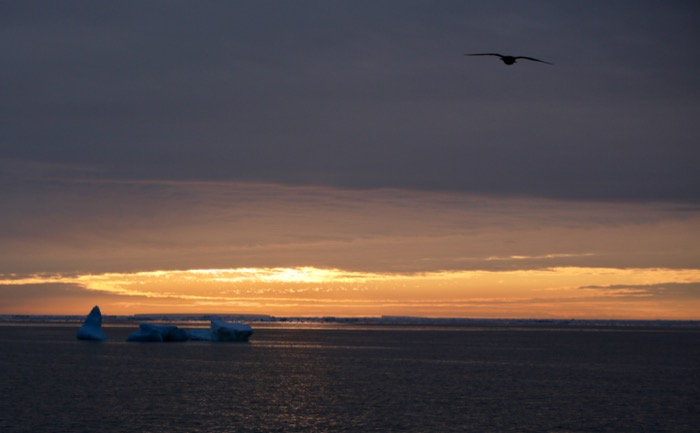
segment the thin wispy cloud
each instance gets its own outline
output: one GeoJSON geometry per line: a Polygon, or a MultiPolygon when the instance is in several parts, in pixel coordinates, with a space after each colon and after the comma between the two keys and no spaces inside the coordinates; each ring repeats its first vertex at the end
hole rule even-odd
{"type": "Polygon", "coordinates": [[[700,282],[691,279],[686,282],[677,282],[677,281],[652,284],[618,284],[603,286],[594,285],[581,287],[581,290],[596,291],[602,294],[607,295],[626,297],[652,297],[660,299],[685,299],[693,301],[700,297],[700,282]]]}

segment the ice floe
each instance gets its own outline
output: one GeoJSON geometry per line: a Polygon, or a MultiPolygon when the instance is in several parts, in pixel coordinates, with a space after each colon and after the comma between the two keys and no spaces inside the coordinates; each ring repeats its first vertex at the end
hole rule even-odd
{"type": "Polygon", "coordinates": [[[156,325],[145,323],[139,325],[139,330],[129,335],[126,340],[130,342],[177,342],[190,340],[197,341],[240,342],[247,342],[253,332],[252,328],[248,325],[241,323],[229,323],[217,318],[211,319],[211,325],[209,329],[195,329],[187,331],[173,325],[156,325]]]}
{"type": "Polygon", "coordinates": [[[189,338],[187,332],[173,325],[156,325],[143,323],[139,325],[139,330],[129,335],[126,340],[132,342],[178,342],[187,341],[189,338]]]}

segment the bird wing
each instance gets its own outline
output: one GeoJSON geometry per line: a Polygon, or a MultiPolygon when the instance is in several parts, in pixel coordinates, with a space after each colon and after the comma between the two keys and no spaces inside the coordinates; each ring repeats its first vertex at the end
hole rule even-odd
{"type": "Polygon", "coordinates": [[[503,55],[496,53],[478,53],[474,54],[466,54],[464,55],[471,56],[482,56],[489,55],[494,56],[503,57],[503,55]]]}
{"type": "Polygon", "coordinates": [[[517,59],[526,59],[528,60],[540,62],[552,65],[552,63],[551,63],[534,58],[523,56],[518,56],[514,58],[517,59]]]}

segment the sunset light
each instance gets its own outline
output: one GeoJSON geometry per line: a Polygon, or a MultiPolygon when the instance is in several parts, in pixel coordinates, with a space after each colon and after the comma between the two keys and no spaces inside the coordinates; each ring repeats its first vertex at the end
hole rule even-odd
{"type": "MultiPolygon", "coordinates": [[[[114,314],[193,312],[208,312],[213,309],[221,313],[270,314],[288,316],[416,315],[434,317],[506,317],[595,318],[608,317],[639,318],[651,313],[657,318],[693,318],[700,304],[688,296],[700,279],[700,270],[583,268],[564,267],[535,270],[495,271],[448,271],[411,274],[357,272],[309,267],[298,268],[251,268],[92,274],[71,276],[37,275],[26,278],[0,280],[0,285],[13,286],[44,285],[48,293],[66,286],[79,287],[95,299],[100,299],[104,311],[114,314]]],[[[35,313],[56,314],[68,307],[59,303],[49,308],[36,309],[35,313]]],[[[71,310],[80,313],[91,300],[77,303],[73,298],[71,310]]]]}
{"type": "Polygon", "coordinates": [[[700,388],[700,55],[699,1],[327,1],[256,1],[148,2],[24,0],[0,2],[0,342],[0,432],[306,433],[348,432],[697,432],[700,388]]]}
{"type": "MultiPolygon", "coordinates": [[[[700,214],[695,93],[697,76],[681,57],[667,54],[669,44],[659,44],[657,59],[613,52],[603,59],[574,56],[551,42],[562,35],[544,37],[538,45],[506,47],[521,36],[505,37],[502,47],[468,47],[482,23],[446,29],[449,14],[426,27],[416,23],[430,18],[401,3],[418,21],[396,27],[425,30],[421,54],[383,25],[374,29],[388,45],[369,43],[362,23],[334,36],[322,34],[279,52],[266,35],[289,27],[223,26],[221,33],[193,24],[194,39],[185,37],[196,60],[172,54],[168,37],[146,47],[78,15],[65,21],[85,24],[88,37],[66,36],[68,42],[48,50],[19,40],[59,40],[74,29],[56,24],[57,37],[14,39],[14,33],[40,31],[41,25],[4,26],[11,49],[4,81],[12,91],[2,101],[7,126],[0,142],[0,314],[80,314],[99,303],[107,315],[161,312],[222,312],[288,316],[570,317],[700,319],[700,214]],[[92,59],[85,65],[71,64],[78,58],[92,59]]],[[[329,21],[360,18],[328,6],[329,21]]],[[[249,12],[264,22],[270,17],[252,4],[249,12]]],[[[34,16],[31,10],[14,16],[8,11],[8,22],[34,16]]],[[[378,11],[385,21],[402,16],[378,11]]],[[[223,16],[240,16],[223,5],[223,16]]],[[[558,7],[566,20],[579,20],[558,7]]],[[[649,52],[634,46],[624,53],[649,52]]]]}

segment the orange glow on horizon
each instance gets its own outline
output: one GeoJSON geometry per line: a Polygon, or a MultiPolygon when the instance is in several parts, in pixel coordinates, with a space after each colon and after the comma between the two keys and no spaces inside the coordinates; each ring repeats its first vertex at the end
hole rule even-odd
{"type": "Polygon", "coordinates": [[[277,316],[369,316],[396,315],[438,317],[548,318],[611,318],[700,319],[700,302],[686,294],[700,283],[700,270],[655,268],[645,269],[558,267],[536,270],[492,271],[448,271],[410,274],[359,272],[311,267],[282,268],[197,269],[193,270],[90,274],[73,276],[41,275],[0,279],[0,286],[15,286],[19,292],[23,286],[43,285],[61,290],[71,286],[73,296],[51,296],[51,290],[45,290],[44,302],[19,303],[0,309],[0,314],[84,314],[93,304],[100,304],[104,314],[119,315],[146,313],[214,313],[267,314],[277,316]]]}

